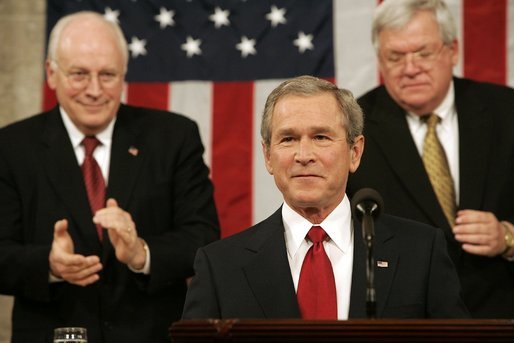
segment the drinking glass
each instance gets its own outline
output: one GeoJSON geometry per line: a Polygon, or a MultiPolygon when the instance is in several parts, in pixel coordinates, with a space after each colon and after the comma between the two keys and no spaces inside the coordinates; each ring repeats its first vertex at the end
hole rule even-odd
{"type": "Polygon", "coordinates": [[[87,329],[80,327],[63,327],[54,329],[54,336],[53,343],[87,343],[87,329]]]}

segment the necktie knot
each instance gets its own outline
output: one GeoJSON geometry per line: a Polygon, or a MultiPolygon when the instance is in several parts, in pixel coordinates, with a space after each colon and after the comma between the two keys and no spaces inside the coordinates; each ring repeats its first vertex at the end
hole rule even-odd
{"type": "Polygon", "coordinates": [[[320,243],[326,240],[327,239],[327,235],[325,231],[319,226],[313,226],[309,231],[307,234],[307,239],[314,243],[320,243]]]}
{"type": "Polygon", "coordinates": [[[85,149],[85,154],[88,158],[92,156],[94,151],[101,142],[95,137],[97,136],[87,136],[83,139],[82,144],[85,149]]]}
{"type": "Polygon", "coordinates": [[[441,118],[434,113],[429,114],[429,115],[422,117],[423,120],[427,125],[428,130],[435,130],[435,129],[437,125],[441,120],[441,118]]]}

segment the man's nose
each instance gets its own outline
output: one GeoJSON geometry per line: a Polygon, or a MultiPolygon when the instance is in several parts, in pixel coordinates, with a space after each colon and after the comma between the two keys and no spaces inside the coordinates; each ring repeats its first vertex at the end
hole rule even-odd
{"type": "Polygon", "coordinates": [[[99,78],[99,75],[96,75],[92,74],[87,85],[86,90],[89,95],[96,96],[100,95],[102,91],[102,87],[101,82],[99,78]]]}
{"type": "Polygon", "coordinates": [[[314,160],[315,159],[314,146],[312,140],[305,138],[306,139],[302,139],[298,142],[297,149],[295,156],[297,162],[304,164],[314,160]]]}

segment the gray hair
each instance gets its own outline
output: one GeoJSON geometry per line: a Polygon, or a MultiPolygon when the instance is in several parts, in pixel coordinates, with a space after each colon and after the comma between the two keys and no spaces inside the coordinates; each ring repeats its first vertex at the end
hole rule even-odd
{"type": "Polygon", "coordinates": [[[353,144],[357,136],[361,135],[363,130],[363,113],[361,108],[350,91],[345,89],[341,89],[332,83],[312,76],[304,75],[287,80],[283,82],[269,94],[266,101],[261,123],[261,137],[264,144],[269,148],[271,141],[271,125],[275,104],[282,98],[288,95],[312,96],[322,93],[326,93],[333,94],[341,110],[341,120],[343,125],[347,131],[347,140],[349,144],[353,144]]]}
{"type": "Polygon", "coordinates": [[[57,49],[59,45],[63,31],[71,23],[77,21],[82,21],[87,19],[94,20],[105,25],[105,26],[110,28],[113,32],[119,47],[123,60],[124,74],[127,70],[128,62],[128,44],[120,27],[115,23],[108,20],[102,15],[96,12],[90,11],[82,11],[67,15],[59,19],[59,20],[53,28],[50,34],[49,38],[47,54],[47,60],[52,62],[57,61],[57,49]]]}
{"type": "Polygon", "coordinates": [[[440,0],[385,0],[376,8],[372,25],[372,42],[377,54],[380,48],[378,36],[383,29],[398,29],[407,25],[414,15],[420,11],[428,11],[432,12],[438,25],[442,40],[445,45],[451,44],[457,37],[456,25],[452,15],[444,1],[440,0]]]}

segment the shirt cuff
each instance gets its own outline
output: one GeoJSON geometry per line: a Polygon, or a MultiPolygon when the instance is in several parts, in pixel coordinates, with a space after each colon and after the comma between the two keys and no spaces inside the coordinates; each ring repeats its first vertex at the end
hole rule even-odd
{"type": "Polygon", "coordinates": [[[64,279],[62,279],[53,275],[50,271],[49,273],[49,277],[48,279],[49,283],[55,283],[64,281],[64,279]]]}
{"type": "Polygon", "coordinates": [[[128,267],[132,272],[137,273],[148,275],[150,274],[150,251],[148,246],[144,240],[142,238],[141,241],[143,243],[143,247],[145,251],[146,255],[146,259],[143,268],[139,269],[132,268],[129,264],[128,267]]]}

